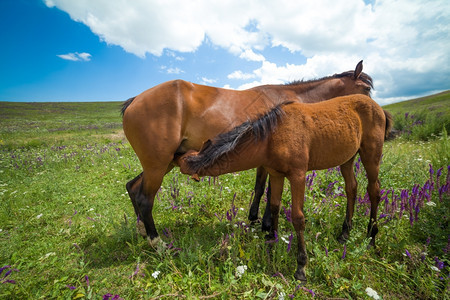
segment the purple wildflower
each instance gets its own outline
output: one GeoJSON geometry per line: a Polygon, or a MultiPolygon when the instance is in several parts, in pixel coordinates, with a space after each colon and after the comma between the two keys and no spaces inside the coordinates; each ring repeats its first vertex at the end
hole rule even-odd
{"type": "Polygon", "coordinates": [[[75,286],[67,285],[65,286],[71,290],[75,290],[77,288],[75,286]]]}
{"type": "Polygon", "coordinates": [[[325,247],[325,252],[327,258],[328,256],[328,250],[326,246],[325,247]]]}
{"type": "Polygon", "coordinates": [[[289,208],[285,208],[287,207],[283,206],[283,211],[287,221],[290,222],[292,222],[291,213],[291,209],[289,208]]]}
{"type": "Polygon", "coordinates": [[[164,228],[162,231],[164,235],[168,238],[172,238],[172,234],[169,228],[164,228]]]}
{"type": "Polygon", "coordinates": [[[12,267],[9,265],[7,265],[1,268],[0,269],[0,274],[2,274],[2,272],[6,269],[8,269],[12,267]]]}
{"type": "Polygon", "coordinates": [[[279,277],[287,284],[285,285],[289,285],[288,281],[286,279],[282,273],[280,272],[278,272],[273,275],[271,276],[274,277],[279,277]]]}
{"type": "Polygon", "coordinates": [[[341,258],[344,259],[345,259],[347,250],[346,247],[346,245],[344,245],[344,247],[343,254],[341,258]]]}
{"type": "Polygon", "coordinates": [[[448,242],[446,246],[443,250],[444,253],[449,253],[450,251],[450,234],[448,237],[448,242]]]}
{"type": "Polygon", "coordinates": [[[305,287],[301,287],[301,289],[311,294],[312,297],[315,297],[315,294],[313,290],[312,289],[308,289],[305,287]]]}
{"type": "Polygon", "coordinates": [[[85,278],[87,286],[89,287],[89,278],[86,274],[85,277],[85,278]]]}
{"type": "Polygon", "coordinates": [[[103,298],[101,299],[106,300],[118,300],[123,299],[118,295],[114,295],[114,296],[110,293],[106,293],[108,294],[103,295],[103,298]]]}
{"type": "Polygon", "coordinates": [[[16,282],[15,280],[7,279],[7,278],[13,271],[17,272],[20,270],[15,269],[11,269],[11,266],[9,265],[3,266],[5,267],[0,268],[0,274],[2,274],[4,270],[9,269],[5,274],[1,280],[0,278],[0,282],[3,284],[8,283],[15,284],[16,282]]]}
{"type": "Polygon", "coordinates": [[[130,277],[129,275],[129,279],[130,279],[137,275],[140,269],[139,267],[139,263],[138,263],[134,272],[130,277]]]}
{"type": "Polygon", "coordinates": [[[405,252],[407,256],[411,259],[411,255],[409,251],[406,249],[405,248],[405,252]]]}
{"type": "Polygon", "coordinates": [[[227,211],[226,216],[227,220],[231,222],[233,218],[235,218],[238,212],[238,211],[237,207],[233,204],[231,208],[227,211]]]}
{"type": "Polygon", "coordinates": [[[220,221],[218,222],[222,222],[222,221],[224,217],[222,214],[219,218],[219,216],[216,212],[215,214],[216,218],[220,221]]]}
{"type": "Polygon", "coordinates": [[[287,248],[287,252],[290,252],[293,238],[293,236],[292,231],[289,237],[289,242],[287,248]]]}
{"type": "Polygon", "coordinates": [[[442,174],[443,167],[441,167],[441,168],[437,170],[436,175],[436,181],[438,189],[439,189],[440,185],[440,178],[442,174]]]}
{"type": "Polygon", "coordinates": [[[270,243],[278,243],[279,240],[278,237],[277,231],[274,231],[274,238],[270,240],[268,240],[264,243],[272,244],[270,243]]]}
{"type": "Polygon", "coordinates": [[[420,258],[422,262],[424,262],[426,257],[426,254],[423,252],[422,251],[420,258]]]}
{"type": "Polygon", "coordinates": [[[436,263],[436,267],[440,270],[442,270],[443,269],[445,265],[444,262],[439,260],[438,257],[435,257],[434,259],[436,263]]]}

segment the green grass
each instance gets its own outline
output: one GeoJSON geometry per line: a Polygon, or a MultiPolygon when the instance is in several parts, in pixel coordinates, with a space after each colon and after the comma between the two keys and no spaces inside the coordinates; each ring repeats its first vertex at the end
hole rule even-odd
{"type": "Polygon", "coordinates": [[[0,297],[7,299],[101,299],[110,294],[126,299],[171,299],[177,296],[189,299],[210,298],[229,299],[289,299],[290,294],[300,299],[317,298],[368,298],[365,289],[371,287],[384,299],[441,299],[449,297],[449,243],[449,192],[439,192],[439,188],[448,183],[448,159],[443,155],[448,147],[449,137],[434,138],[424,142],[402,138],[385,143],[380,179],[385,192],[379,207],[380,225],[376,250],[366,250],[367,203],[364,198],[366,183],[364,172],[358,172],[359,194],[351,237],[346,246],[346,254],[343,259],[344,247],[336,239],[344,218],[346,201],[343,195],[343,180],[336,169],[308,173],[313,183],[307,189],[305,209],[307,224],[305,233],[309,260],[307,267],[308,284],[301,286],[294,279],[296,248],[288,245],[293,228],[285,216],[290,204],[289,184],[285,186],[283,206],[280,215],[279,241],[270,248],[258,226],[249,226],[247,220],[248,208],[255,174],[254,170],[205,179],[197,184],[174,169],[167,175],[155,203],[154,215],[158,230],[163,240],[173,246],[169,249],[152,250],[136,232],[134,212],[124,185],[142,170],[133,151],[123,135],[118,103],[66,103],[26,104],[0,103],[0,267],[9,266],[1,274],[0,297]],[[411,226],[409,201],[414,199],[425,200],[411,226]],[[402,191],[408,193],[404,211],[400,207],[402,191]],[[240,277],[236,270],[241,266],[248,267],[240,277]],[[427,185],[432,178],[433,188],[427,185]],[[430,163],[434,172],[430,177],[430,163]]]}

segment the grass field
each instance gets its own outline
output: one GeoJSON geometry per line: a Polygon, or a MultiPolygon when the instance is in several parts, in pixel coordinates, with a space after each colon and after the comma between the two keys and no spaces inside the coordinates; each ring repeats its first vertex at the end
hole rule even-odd
{"type": "MultiPolygon", "coordinates": [[[[290,193],[286,183],[280,219],[279,238],[270,248],[258,226],[248,224],[247,217],[255,170],[204,179],[197,184],[174,169],[167,175],[155,202],[154,215],[158,231],[170,248],[154,250],[136,233],[134,212],[125,189],[125,183],[141,172],[140,164],[122,132],[118,103],[0,103],[0,299],[169,299],[175,298],[198,299],[279,299],[340,298],[369,299],[378,297],[382,299],[449,299],[450,203],[449,158],[450,140],[444,132],[422,139],[405,135],[385,144],[380,176],[383,192],[379,210],[379,228],[376,249],[367,250],[366,227],[368,222],[365,172],[358,162],[354,164],[360,188],[351,237],[345,246],[335,240],[343,222],[346,201],[343,195],[343,180],[337,168],[309,173],[305,209],[307,221],[305,235],[309,260],[307,267],[308,284],[302,286],[294,280],[296,244],[290,219],[290,193]]],[[[398,109],[398,114],[405,114],[409,105],[398,109]]],[[[439,110],[448,118],[448,105],[439,110]]]]}

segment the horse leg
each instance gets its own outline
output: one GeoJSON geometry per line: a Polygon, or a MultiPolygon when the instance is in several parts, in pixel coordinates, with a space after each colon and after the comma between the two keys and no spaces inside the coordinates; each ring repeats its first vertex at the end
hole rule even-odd
{"type": "Polygon", "coordinates": [[[141,172],[140,174],[126,184],[126,188],[129,196],[133,205],[135,212],[136,216],[139,216],[139,210],[136,203],[136,200],[135,200],[138,193],[141,182],[142,175],[143,173],[141,172]]]}
{"type": "MultiPolygon", "coordinates": [[[[271,216],[271,205],[269,200],[268,200],[266,206],[265,212],[263,216],[261,230],[264,231],[270,231],[271,223],[272,225],[271,216]]],[[[272,199],[271,198],[271,186],[270,181],[268,185],[267,195],[267,199],[272,199]]]]}
{"type": "Polygon", "coordinates": [[[163,178],[165,174],[165,170],[158,172],[156,168],[148,172],[145,168],[144,170],[142,179],[142,183],[140,186],[139,192],[136,198],[136,203],[139,210],[139,214],[142,218],[144,224],[148,242],[151,247],[156,247],[160,240],[158,233],[156,229],[152,213],[153,206],[155,197],[161,185],[163,178]]]}
{"type": "Polygon", "coordinates": [[[307,258],[306,247],[304,239],[305,221],[303,210],[304,203],[305,183],[305,171],[295,171],[292,176],[288,177],[291,185],[292,210],[291,213],[292,221],[297,237],[298,248],[297,259],[297,269],[294,275],[295,278],[305,284],[307,280],[306,278],[305,267],[307,262],[307,258]]]}
{"type": "Polygon", "coordinates": [[[142,182],[142,176],[143,172],[136,177],[132,180],[127,183],[126,186],[127,191],[133,205],[134,209],[137,219],[137,225],[136,223],[137,230],[140,235],[145,238],[147,236],[144,224],[141,220],[142,218],[140,215],[139,208],[136,202],[136,197],[138,196],[142,182]]]}
{"type": "Polygon", "coordinates": [[[254,190],[254,195],[248,217],[249,221],[254,222],[258,220],[258,214],[261,197],[263,196],[268,173],[267,172],[264,168],[260,167],[258,168],[257,169],[256,178],[254,190]]]}
{"type": "Polygon", "coordinates": [[[382,142],[380,147],[374,147],[371,149],[360,149],[360,154],[361,160],[365,168],[367,174],[368,182],[367,190],[371,204],[370,217],[368,227],[368,231],[367,235],[371,238],[369,246],[375,247],[375,237],[378,231],[377,220],[377,215],[378,205],[380,201],[380,182],[378,178],[382,149],[382,142]]]}
{"type": "Polygon", "coordinates": [[[354,212],[357,190],[357,183],[353,168],[354,157],[344,164],[340,166],[341,174],[343,175],[345,183],[345,190],[347,198],[347,206],[345,219],[342,227],[342,231],[338,238],[338,241],[343,244],[348,240],[350,231],[352,227],[352,219],[354,212]]]}
{"type": "Polygon", "coordinates": [[[284,177],[270,176],[269,179],[269,185],[273,188],[270,194],[268,210],[270,207],[271,219],[271,224],[269,234],[265,237],[269,240],[275,238],[276,231],[278,230],[278,223],[280,207],[281,200],[284,182],[284,177]]]}

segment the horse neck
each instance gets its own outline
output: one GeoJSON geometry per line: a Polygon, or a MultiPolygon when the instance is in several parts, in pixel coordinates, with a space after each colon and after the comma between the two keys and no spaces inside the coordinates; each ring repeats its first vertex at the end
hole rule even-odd
{"type": "Polygon", "coordinates": [[[293,91],[302,102],[307,103],[312,103],[319,102],[333,98],[341,95],[342,89],[339,85],[334,84],[330,78],[325,80],[320,80],[309,82],[303,82],[296,84],[282,86],[284,91],[293,91]]]}

